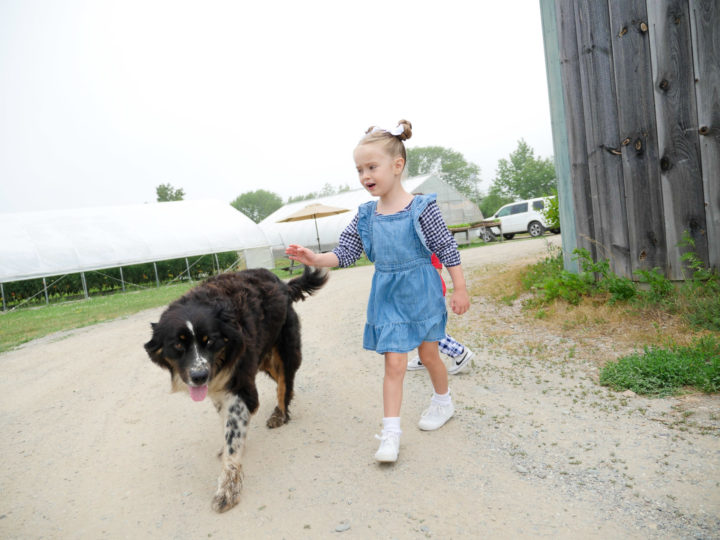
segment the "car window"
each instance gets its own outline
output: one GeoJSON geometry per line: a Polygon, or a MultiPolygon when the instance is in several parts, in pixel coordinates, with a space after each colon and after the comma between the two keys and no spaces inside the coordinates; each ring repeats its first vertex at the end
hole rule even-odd
{"type": "Polygon", "coordinates": [[[544,201],[542,200],[537,200],[539,201],[534,201],[532,202],[532,206],[533,210],[542,210],[544,207],[544,201]]]}
{"type": "Polygon", "coordinates": [[[528,206],[527,202],[523,203],[517,204],[510,207],[511,213],[511,214],[515,214],[524,213],[528,211],[528,206]]]}
{"type": "Polygon", "coordinates": [[[504,207],[497,212],[496,217],[502,217],[510,215],[512,207],[504,207]]]}

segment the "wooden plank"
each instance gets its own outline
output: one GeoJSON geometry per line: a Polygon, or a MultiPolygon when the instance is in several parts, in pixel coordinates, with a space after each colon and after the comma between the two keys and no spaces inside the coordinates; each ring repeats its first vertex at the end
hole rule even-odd
{"type": "Polygon", "coordinates": [[[633,274],[639,269],[666,268],[667,258],[657,142],[653,83],[648,32],[646,0],[609,0],[610,26],[617,105],[619,135],[626,203],[630,261],[633,274]]]}
{"type": "Polygon", "coordinates": [[[691,35],[688,0],[654,0],[647,3],[651,45],[651,55],[654,79],[656,112],[662,188],[668,255],[668,278],[680,280],[686,278],[680,256],[689,249],[679,246],[684,231],[688,232],[695,242],[694,251],[701,260],[708,262],[708,250],[702,176],[700,165],[700,156],[691,35]]]}
{"type": "Polygon", "coordinates": [[[623,174],[620,146],[621,140],[618,130],[618,115],[614,81],[609,14],[607,0],[577,2],[575,14],[578,46],[580,52],[579,61],[588,154],[588,164],[595,222],[595,238],[601,248],[600,258],[609,258],[612,270],[618,275],[632,278],[623,174]]]}
{"type": "Polygon", "coordinates": [[[697,103],[700,148],[706,216],[706,226],[708,242],[708,259],[711,266],[720,272],[720,3],[716,0],[690,0],[691,25],[694,47],[694,67],[696,83],[695,88],[697,103]]]}
{"type": "Polygon", "coordinates": [[[579,57],[575,23],[575,0],[559,0],[556,4],[556,17],[559,40],[559,50],[567,134],[568,138],[568,149],[573,201],[577,247],[587,249],[595,259],[597,255],[595,241],[595,218],[593,213],[592,198],[587,158],[587,148],[585,138],[585,120],[583,112],[583,97],[580,79],[579,57]]]}
{"type": "Polygon", "coordinates": [[[573,189],[571,177],[569,147],[565,111],[565,100],[563,94],[557,19],[555,0],[540,0],[541,16],[544,44],[552,129],[553,137],[554,157],[558,194],[558,202],[562,235],[562,245],[564,269],[578,274],[578,265],[572,256],[574,249],[578,246],[576,232],[575,212],[573,204],[573,189]]]}

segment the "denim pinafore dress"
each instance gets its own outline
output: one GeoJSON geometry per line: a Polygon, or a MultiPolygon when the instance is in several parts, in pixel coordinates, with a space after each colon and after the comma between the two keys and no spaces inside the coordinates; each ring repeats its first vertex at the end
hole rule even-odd
{"type": "Polygon", "coordinates": [[[435,200],[435,194],[415,196],[409,209],[390,215],[376,214],[377,200],[359,206],[357,228],[366,254],[375,267],[367,311],[367,319],[364,331],[363,348],[381,353],[389,352],[408,352],[420,345],[422,341],[438,341],[444,338],[447,314],[440,275],[431,263],[431,251],[427,246],[419,222],[419,216],[429,203],[435,200]]]}

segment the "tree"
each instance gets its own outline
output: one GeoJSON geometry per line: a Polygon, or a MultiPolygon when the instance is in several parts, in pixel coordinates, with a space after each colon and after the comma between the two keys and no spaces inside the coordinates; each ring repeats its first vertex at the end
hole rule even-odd
{"type": "Polygon", "coordinates": [[[416,176],[425,174],[436,173],[442,174],[444,180],[458,191],[476,203],[481,199],[477,186],[480,181],[480,169],[478,165],[467,162],[462,154],[453,150],[439,146],[409,148],[407,152],[407,170],[409,176],[416,176]]]}
{"type": "Polygon", "coordinates": [[[504,195],[497,186],[492,185],[487,195],[482,198],[479,206],[483,216],[487,219],[495,213],[498,209],[504,205],[514,201],[515,198],[504,195]]]}
{"type": "Polygon", "coordinates": [[[554,163],[552,158],[535,158],[533,149],[524,140],[520,139],[516,150],[510,154],[509,159],[499,159],[497,174],[492,187],[496,187],[503,196],[511,198],[511,200],[526,199],[551,195],[556,186],[554,163]]]}
{"type": "Polygon", "coordinates": [[[183,188],[175,189],[171,184],[167,183],[156,186],[157,202],[182,201],[185,195],[183,188]]]}
{"type": "Polygon", "coordinates": [[[237,197],[231,204],[235,208],[243,213],[255,222],[258,223],[268,216],[283,205],[281,197],[275,193],[260,189],[252,192],[246,192],[237,197]]]}

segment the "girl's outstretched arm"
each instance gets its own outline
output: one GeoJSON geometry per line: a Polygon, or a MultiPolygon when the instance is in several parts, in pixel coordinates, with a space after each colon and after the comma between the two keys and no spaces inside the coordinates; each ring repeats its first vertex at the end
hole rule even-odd
{"type": "Polygon", "coordinates": [[[332,252],[317,254],[311,250],[300,245],[290,244],[285,251],[286,255],[291,259],[299,262],[308,266],[321,267],[335,267],[339,266],[339,261],[337,256],[332,252]]]}
{"type": "Polygon", "coordinates": [[[461,265],[456,266],[448,267],[447,268],[453,283],[453,292],[450,301],[450,306],[454,313],[460,315],[465,313],[469,308],[470,302],[465,280],[461,265]]]}

